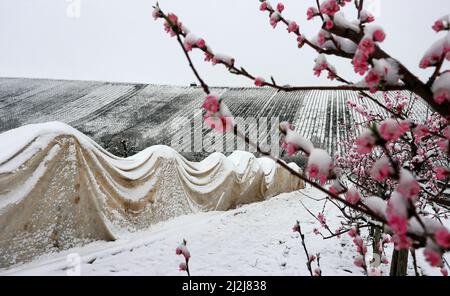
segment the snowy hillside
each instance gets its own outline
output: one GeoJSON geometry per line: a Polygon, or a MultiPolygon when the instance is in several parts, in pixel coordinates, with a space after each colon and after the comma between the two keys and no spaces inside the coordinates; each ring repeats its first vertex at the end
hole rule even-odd
{"type": "MultiPolygon", "coordinates": [[[[346,234],[339,238],[324,240],[313,232],[313,228],[318,228],[326,235],[319,223],[305,210],[302,203],[314,212],[320,212],[323,208],[331,227],[336,227],[333,217],[339,213],[332,204],[313,200],[324,197],[315,190],[308,188],[297,192],[281,195],[266,201],[243,206],[235,210],[224,212],[220,211],[187,215],[154,225],[147,231],[127,235],[114,242],[95,242],[81,248],[76,248],[57,254],[46,255],[31,263],[14,267],[8,270],[0,270],[1,275],[60,275],[73,274],[71,259],[75,253],[81,256],[81,275],[185,275],[177,269],[182,259],[175,255],[175,249],[182,239],[186,238],[191,253],[190,268],[193,275],[309,275],[305,262],[305,256],[298,234],[292,232],[291,228],[298,218],[306,235],[306,244],[310,253],[320,253],[323,275],[362,275],[362,270],[353,264],[356,251],[350,237],[346,234]]],[[[417,252],[419,270],[427,275],[439,275],[439,269],[431,268],[422,256],[422,252],[417,252]]],[[[410,275],[415,274],[410,260],[408,271],[410,275]]],[[[388,268],[383,265],[382,270],[388,274],[388,268]]],[[[393,251],[391,247],[387,249],[388,256],[393,251]]]]}
{"type": "MultiPolygon", "coordinates": [[[[216,133],[202,124],[202,116],[200,110],[204,97],[201,88],[189,87],[97,82],[30,79],[14,78],[0,78],[0,132],[26,124],[53,121],[63,121],[91,137],[105,149],[117,155],[124,156],[120,139],[128,140],[130,146],[136,147],[132,154],[154,145],[163,145],[172,146],[173,135],[182,128],[188,133],[195,135],[193,141],[180,147],[179,152],[190,159],[201,160],[209,154],[203,148],[214,151],[230,153],[243,148],[227,149],[220,147],[221,143],[215,145],[198,143],[203,138],[197,135],[203,135],[204,142],[216,133]],[[187,126],[182,119],[188,119],[187,126]]],[[[342,143],[359,130],[356,124],[365,120],[359,113],[347,107],[348,100],[362,105],[366,104],[370,109],[385,114],[375,103],[367,99],[360,99],[355,91],[299,91],[286,93],[266,88],[214,88],[213,91],[221,96],[227,104],[235,117],[244,119],[239,123],[249,134],[260,133],[260,138],[265,138],[277,124],[271,120],[291,121],[303,136],[313,141],[316,147],[322,147],[333,153],[342,148],[342,143]],[[267,129],[253,125],[248,121],[252,119],[266,119],[267,129]]],[[[427,113],[426,105],[419,101],[413,105],[416,115],[421,116],[427,113]]],[[[383,96],[379,93],[374,96],[383,103],[383,96]]],[[[271,143],[271,138],[268,144],[278,148],[278,142],[271,143]]],[[[391,92],[387,96],[394,97],[397,93],[391,92]]]]}

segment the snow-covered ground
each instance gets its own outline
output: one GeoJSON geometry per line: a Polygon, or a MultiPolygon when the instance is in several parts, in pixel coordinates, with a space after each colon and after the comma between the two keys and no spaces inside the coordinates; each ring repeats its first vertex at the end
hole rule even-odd
{"type": "MultiPolygon", "coordinates": [[[[124,235],[121,239],[113,242],[96,242],[80,248],[73,249],[60,253],[46,255],[30,263],[13,267],[7,270],[0,270],[0,275],[60,275],[73,274],[76,269],[68,268],[72,265],[74,253],[81,255],[81,275],[185,275],[177,269],[182,257],[175,255],[175,249],[184,237],[188,242],[188,247],[191,253],[190,267],[192,275],[309,275],[305,262],[305,256],[298,234],[291,230],[296,220],[300,221],[302,229],[306,234],[306,242],[309,252],[321,254],[321,264],[323,275],[362,275],[361,270],[354,265],[355,248],[348,235],[343,235],[341,239],[335,238],[325,240],[313,233],[313,228],[320,228],[319,224],[305,209],[302,203],[314,213],[324,210],[330,227],[335,229],[339,214],[332,204],[314,200],[324,197],[314,189],[308,188],[296,192],[280,195],[269,200],[244,206],[231,211],[199,213],[175,218],[155,225],[147,231],[124,235]]],[[[430,268],[424,260],[420,249],[417,254],[419,267],[424,274],[440,275],[439,270],[430,268]]],[[[413,274],[411,259],[408,274],[413,274]]],[[[388,274],[388,266],[383,266],[383,271],[388,274]]],[[[388,258],[393,249],[388,249],[388,258]]]]}

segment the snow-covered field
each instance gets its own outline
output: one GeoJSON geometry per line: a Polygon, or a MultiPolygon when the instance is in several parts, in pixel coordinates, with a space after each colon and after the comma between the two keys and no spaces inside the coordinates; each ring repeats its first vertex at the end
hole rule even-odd
{"type": "MultiPolygon", "coordinates": [[[[76,274],[76,268],[70,268],[73,264],[74,253],[81,256],[80,275],[185,275],[177,269],[182,258],[175,255],[175,249],[184,237],[188,242],[188,247],[191,253],[190,267],[192,275],[309,275],[305,262],[305,256],[299,236],[291,230],[296,220],[300,220],[301,226],[306,235],[306,242],[309,253],[321,253],[321,266],[323,275],[362,275],[361,270],[353,264],[353,257],[357,253],[349,235],[343,235],[341,239],[335,238],[325,240],[313,233],[313,228],[320,228],[319,224],[304,208],[302,203],[315,213],[323,210],[332,229],[337,226],[334,222],[338,213],[331,203],[313,200],[324,197],[314,189],[307,188],[300,191],[280,195],[269,200],[244,206],[231,211],[199,213],[175,218],[155,225],[146,231],[126,235],[114,242],[95,242],[83,247],[44,256],[30,263],[0,270],[0,275],[59,275],[76,274]]],[[[439,270],[430,268],[423,258],[421,249],[417,252],[419,269],[426,275],[440,275],[439,270]]],[[[411,259],[408,274],[413,274],[411,259]]],[[[388,274],[388,269],[384,265],[383,271],[388,274]]],[[[388,248],[388,258],[392,249],[388,248]]]]}

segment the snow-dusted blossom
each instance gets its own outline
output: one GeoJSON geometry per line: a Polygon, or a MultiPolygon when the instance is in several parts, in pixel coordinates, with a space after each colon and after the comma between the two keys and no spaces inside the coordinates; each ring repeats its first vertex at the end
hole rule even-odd
{"type": "Polygon", "coordinates": [[[435,22],[432,27],[434,31],[439,32],[445,30],[449,30],[450,26],[450,14],[449,14],[435,21],[435,22]]]}
{"type": "Polygon", "coordinates": [[[421,189],[421,188],[418,182],[414,176],[408,170],[404,169],[402,169],[400,173],[400,179],[398,185],[396,189],[405,199],[410,199],[416,197],[420,193],[421,189]]]}
{"type": "Polygon", "coordinates": [[[360,21],[363,23],[370,23],[374,21],[375,21],[375,17],[368,11],[363,9],[360,13],[360,21]]]}
{"type": "Polygon", "coordinates": [[[372,178],[379,182],[383,182],[384,181],[394,173],[394,169],[391,166],[390,162],[388,158],[384,156],[375,162],[370,172],[372,178]]]}
{"type": "Polygon", "coordinates": [[[402,135],[408,131],[410,126],[409,122],[405,121],[399,122],[394,119],[390,118],[385,120],[380,124],[379,130],[381,137],[386,141],[394,141],[396,140],[402,135]]]}
{"type": "Polygon", "coordinates": [[[360,202],[361,198],[361,196],[359,192],[356,188],[353,187],[352,189],[351,187],[345,195],[345,200],[350,203],[354,205],[358,204],[360,202]]]}
{"type": "Polygon", "coordinates": [[[433,248],[427,247],[424,250],[423,255],[424,253],[425,258],[430,265],[434,267],[442,267],[443,265],[442,258],[442,254],[438,251],[433,248]]]}
{"type": "Polygon", "coordinates": [[[446,71],[435,81],[432,87],[432,89],[434,96],[435,103],[442,104],[450,101],[450,71],[446,71]]]}
{"type": "Polygon", "coordinates": [[[353,242],[357,248],[357,252],[362,255],[365,255],[367,252],[367,248],[364,243],[363,238],[362,240],[361,236],[357,235],[354,239],[353,242]]]}
{"type": "Polygon", "coordinates": [[[261,11],[272,10],[272,7],[269,2],[265,1],[263,1],[260,6],[260,9],[261,11]]]}
{"type": "Polygon", "coordinates": [[[445,249],[446,249],[450,248],[450,232],[445,228],[444,228],[435,232],[435,236],[436,242],[439,246],[445,249]]]}
{"type": "Polygon", "coordinates": [[[281,21],[281,16],[279,12],[273,12],[270,16],[270,23],[273,28],[276,28],[277,24],[281,21]]]}
{"type": "Polygon", "coordinates": [[[443,167],[439,166],[441,167],[436,167],[434,170],[436,174],[436,178],[439,180],[445,180],[450,177],[450,169],[446,168],[447,167],[443,167]]]}
{"type": "Polygon", "coordinates": [[[167,19],[168,19],[164,24],[165,31],[172,37],[176,35],[176,32],[173,30],[179,30],[179,27],[180,29],[182,25],[178,18],[175,14],[171,13],[170,12],[167,16],[167,19]]]}
{"type": "Polygon", "coordinates": [[[184,39],[184,41],[183,43],[186,50],[187,51],[189,52],[190,51],[195,47],[202,48],[206,48],[206,43],[204,39],[198,37],[191,33],[188,33],[184,39]]]}
{"type": "Polygon", "coordinates": [[[326,218],[324,214],[322,213],[318,213],[317,217],[322,226],[326,225],[326,218]]]}
{"type": "Polygon", "coordinates": [[[283,3],[278,3],[277,6],[277,10],[280,14],[281,13],[283,12],[285,8],[283,3]]]}
{"type": "Polygon", "coordinates": [[[265,80],[264,79],[260,77],[256,77],[254,81],[254,83],[255,85],[260,87],[264,86],[265,82],[265,80]]]}
{"type": "Polygon", "coordinates": [[[357,151],[360,153],[370,153],[375,146],[376,144],[376,140],[371,131],[367,129],[366,129],[356,141],[355,143],[357,146],[357,151]]]}
{"type": "Polygon", "coordinates": [[[326,183],[330,175],[332,175],[333,166],[332,159],[326,151],[322,149],[313,149],[309,157],[307,166],[306,170],[310,179],[319,179],[319,183],[322,185],[326,183]]]}
{"type": "Polygon", "coordinates": [[[416,142],[420,142],[422,139],[423,138],[429,135],[430,135],[430,131],[428,127],[426,125],[422,124],[419,124],[414,128],[413,133],[416,139],[416,142]]]}
{"type": "Polygon", "coordinates": [[[309,155],[314,148],[314,147],[311,141],[303,137],[294,131],[294,126],[287,122],[282,122],[279,126],[280,131],[284,136],[281,146],[283,149],[287,151],[289,156],[293,155],[299,151],[302,151],[309,155]]]}
{"type": "Polygon", "coordinates": [[[350,237],[354,238],[358,235],[358,231],[356,227],[352,227],[349,231],[348,233],[350,237]]]}
{"type": "Polygon", "coordinates": [[[299,25],[294,21],[290,21],[287,29],[289,33],[297,32],[299,29],[299,25]]]}
{"type": "Polygon", "coordinates": [[[182,271],[186,271],[187,269],[187,264],[185,262],[181,262],[179,265],[179,270],[182,271]]]}
{"type": "Polygon", "coordinates": [[[320,9],[321,13],[325,14],[329,16],[334,16],[334,14],[340,10],[340,8],[336,0],[326,0],[321,4],[320,9]]]}
{"type": "Polygon", "coordinates": [[[356,266],[362,268],[365,266],[366,266],[366,264],[364,260],[363,256],[359,255],[355,257],[354,264],[356,266]]]}
{"type": "Polygon", "coordinates": [[[152,12],[152,18],[153,16],[154,20],[158,20],[157,19],[162,17],[162,15],[161,11],[159,7],[155,7],[153,11],[152,12]]]}
{"type": "Polygon", "coordinates": [[[441,60],[445,59],[450,60],[450,35],[449,32],[446,36],[438,40],[430,46],[430,47],[425,53],[420,62],[420,68],[426,68],[431,67],[437,65],[441,60]]]}
{"type": "Polygon", "coordinates": [[[317,8],[313,7],[309,7],[307,10],[307,20],[310,20],[319,14],[319,10],[318,12],[317,8]]]}
{"type": "Polygon", "coordinates": [[[206,115],[204,117],[205,122],[208,126],[221,132],[229,131],[233,128],[235,124],[233,116],[224,102],[219,100],[217,95],[211,94],[206,97],[206,98],[202,106],[206,111],[206,115]]]}
{"type": "Polygon", "coordinates": [[[408,214],[407,205],[405,200],[399,192],[393,192],[388,202],[387,211],[388,224],[395,234],[393,238],[397,250],[398,249],[403,249],[409,247],[410,243],[406,235],[408,227],[408,214]]]}
{"type": "Polygon", "coordinates": [[[332,20],[329,20],[325,21],[325,27],[327,30],[331,30],[334,26],[334,22],[332,20]]]}

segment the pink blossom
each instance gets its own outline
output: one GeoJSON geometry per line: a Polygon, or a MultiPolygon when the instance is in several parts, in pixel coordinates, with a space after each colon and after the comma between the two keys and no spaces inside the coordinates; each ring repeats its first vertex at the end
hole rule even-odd
{"type": "Polygon", "coordinates": [[[321,12],[330,16],[334,16],[340,9],[339,5],[338,5],[336,0],[327,0],[321,4],[320,9],[321,12]]]}
{"type": "Polygon", "coordinates": [[[450,139],[450,126],[448,126],[448,127],[444,129],[443,134],[447,139],[450,139]]]}
{"type": "Polygon", "coordinates": [[[431,66],[431,61],[429,57],[424,57],[421,61],[419,67],[423,69],[427,68],[431,66]]]}
{"type": "Polygon", "coordinates": [[[298,47],[301,48],[304,44],[305,41],[302,35],[298,35],[297,39],[298,47]]]}
{"type": "Polygon", "coordinates": [[[447,151],[449,147],[449,140],[442,139],[438,141],[437,144],[439,147],[443,152],[447,152],[447,151]]]}
{"type": "Polygon", "coordinates": [[[381,75],[375,70],[371,70],[367,75],[365,78],[365,80],[368,85],[371,89],[377,89],[381,79],[381,75]]]}
{"type": "Polygon", "coordinates": [[[193,44],[188,41],[185,41],[184,43],[184,47],[187,52],[188,52],[192,51],[193,47],[193,44]]]}
{"type": "Polygon", "coordinates": [[[182,253],[182,249],[179,247],[177,247],[176,250],[176,255],[181,255],[182,253]]]}
{"type": "Polygon", "coordinates": [[[438,252],[430,248],[425,248],[424,250],[424,254],[425,258],[430,265],[434,267],[442,267],[443,263],[442,262],[442,255],[438,252]]]}
{"type": "Polygon", "coordinates": [[[162,17],[161,12],[161,10],[157,7],[155,7],[152,13],[152,17],[156,20],[161,17],[162,17]]]}
{"type": "Polygon", "coordinates": [[[359,43],[358,48],[364,55],[368,57],[369,56],[375,52],[375,45],[372,39],[368,38],[365,38],[359,43]]]}
{"type": "Polygon", "coordinates": [[[322,32],[319,32],[317,40],[318,45],[321,46],[327,41],[327,34],[325,32],[321,31],[322,32]]]}
{"type": "Polygon", "coordinates": [[[363,267],[366,265],[363,257],[359,255],[355,258],[354,262],[355,266],[362,268],[363,267]]]}
{"type": "Polygon", "coordinates": [[[319,183],[322,185],[324,185],[328,179],[328,175],[321,171],[317,165],[315,164],[308,164],[307,170],[308,174],[308,175],[311,179],[315,179],[319,178],[319,183]]]}
{"type": "Polygon", "coordinates": [[[189,260],[191,256],[189,251],[186,246],[186,242],[184,240],[176,249],[176,254],[179,255],[183,255],[187,261],[188,260],[189,260]]]}
{"type": "Polygon", "coordinates": [[[389,260],[386,256],[383,255],[381,258],[381,263],[384,264],[389,264],[390,261],[389,260]]]}
{"type": "Polygon", "coordinates": [[[332,193],[337,195],[342,193],[345,189],[339,181],[340,180],[335,180],[331,186],[330,186],[328,190],[332,193]]]}
{"type": "Polygon", "coordinates": [[[409,124],[408,122],[404,122],[398,123],[396,120],[392,119],[387,119],[380,124],[379,131],[382,138],[387,141],[394,141],[396,140],[409,129],[409,124]]]}
{"type": "Polygon", "coordinates": [[[325,27],[327,30],[331,30],[334,26],[334,22],[331,20],[327,20],[325,23],[325,27]]]}
{"type": "Polygon", "coordinates": [[[323,213],[318,213],[317,217],[319,221],[321,224],[322,225],[326,225],[326,218],[323,213]]]}
{"type": "Polygon", "coordinates": [[[179,270],[182,271],[186,271],[187,269],[187,264],[184,262],[183,262],[179,264],[179,270]]]}
{"type": "Polygon", "coordinates": [[[407,217],[403,216],[395,215],[389,215],[388,223],[392,230],[397,233],[401,234],[405,234],[407,231],[408,220],[407,217]]]}
{"type": "Polygon", "coordinates": [[[204,48],[206,47],[206,43],[204,39],[201,38],[197,40],[196,45],[196,46],[200,48],[204,48]]]}
{"type": "Polygon", "coordinates": [[[263,78],[259,77],[255,78],[255,82],[254,80],[255,85],[260,87],[264,86],[265,82],[265,80],[263,78]]]}
{"type": "Polygon", "coordinates": [[[362,255],[365,255],[367,252],[367,248],[364,243],[363,239],[358,235],[354,238],[353,242],[357,248],[357,252],[362,255]]]}
{"type": "Polygon", "coordinates": [[[419,141],[423,138],[429,135],[430,133],[430,132],[427,126],[423,124],[418,124],[420,125],[417,125],[413,132],[417,142],[419,141]]]}
{"type": "Polygon", "coordinates": [[[420,185],[416,179],[410,172],[405,169],[402,169],[400,173],[400,178],[399,183],[396,189],[405,199],[410,199],[415,197],[420,193],[421,189],[420,185]]]}
{"type": "Polygon", "coordinates": [[[316,260],[316,256],[314,255],[309,255],[309,262],[311,263],[315,261],[316,260]]]}
{"type": "Polygon", "coordinates": [[[405,235],[407,234],[395,234],[392,238],[393,243],[394,243],[396,251],[397,250],[404,250],[410,248],[412,245],[412,241],[405,235]]]}
{"type": "Polygon", "coordinates": [[[361,199],[361,196],[359,192],[354,188],[350,188],[346,194],[345,195],[345,200],[350,203],[355,205],[359,203],[361,199]]]}
{"type": "Polygon", "coordinates": [[[205,56],[204,61],[208,62],[213,60],[214,56],[213,54],[209,52],[205,52],[205,56]]]}
{"type": "Polygon", "coordinates": [[[436,174],[436,178],[439,180],[446,180],[450,175],[450,170],[448,168],[442,167],[436,167],[434,170],[436,174]]]}
{"type": "Polygon", "coordinates": [[[292,156],[296,154],[299,150],[298,148],[295,144],[291,143],[287,143],[286,148],[285,148],[288,154],[288,156],[292,156]]]}
{"type": "Polygon", "coordinates": [[[442,20],[437,20],[432,27],[434,31],[435,30],[437,32],[444,30],[445,26],[442,20]]]}
{"type": "Polygon", "coordinates": [[[374,41],[381,42],[383,42],[384,41],[386,36],[383,30],[382,29],[378,29],[373,33],[373,37],[374,41]]]}
{"type": "MultiPolygon", "coordinates": [[[[401,239],[407,233],[408,221],[408,216],[407,205],[405,199],[397,192],[392,193],[387,205],[387,216],[388,224],[393,231],[398,237],[395,239],[401,239]]],[[[396,244],[397,246],[398,240],[396,244]]]]}
{"type": "Polygon", "coordinates": [[[307,11],[307,20],[310,20],[316,16],[318,12],[317,13],[317,9],[313,7],[309,7],[307,11]]]}
{"type": "Polygon", "coordinates": [[[358,51],[355,55],[353,59],[353,64],[355,73],[357,73],[361,75],[363,75],[368,71],[369,67],[368,61],[368,57],[366,54],[359,51],[358,51]]]}
{"type": "Polygon", "coordinates": [[[233,118],[229,116],[225,116],[223,115],[210,113],[208,112],[204,117],[205,122],[210,128],[215,129],[221,133],[227,132],[231,130],[233,128],[234,124],[233,118]]]}
{"type": "Polygon", "coordinates": [[[364,23],[370,23],[374,21],[375,21],[375,17],[372,14],[365,10],[362,10],[361,13],[361,22],[364,23]]]}
{"type": "Polygon", "coordinates": [[[442,267],[440,270],[441,274],[444,276],[448,276],[448,270],[446,268],[442,267]]]}
{"type": "Polygon", "coordinates": [[[383,182],[385,180],[394,173],[394,171],[390,164],[390,162],[388,158],[387,157],[383,157],[376,161],[370,172],[370,174],[375,180],[379,182],[383,182]]]}
{"type": "Polygon", "coordinates": [[[450,248],[450,232],[446,229],[441,229],[437,231],[436,231],[435,235],[436,243],[441,247],[445,249],[446,249],[450,248]]]}
{"type": "Polygon", "coordinates": [[[283,4],[284,3],[278,3],[277,8],[277,9],[281,14],[283,12],[285,8],[283,4]]]}
{"type": "Polygon", "coordinates": [[[357,152],[360,153],[370,153],[375,146],[376,142],[376,141],[370,130],[366,130],[366,131],[362,133],[360,137],[356,140],[355,144],[357,145],[357,152]]]}
{"type": "Polygon", "coordinates": [[[220,103],[218,97],[215,95],[210,94],[210,95],[207,96],[202,106],[205,110],[209,112],[214,113],[218,112],[220,107],[220,103]]]}
{"type": "Polygon", "coordinates": [[[178,19],[178,18],[175,14],[171,13],[170,12],[167,16],[168,20],[169,18],[170,23],[166,21],[164,24],[165,30],[168,34],[169,33],[172,37],[176,35],[175,30],[174,32],[172,26],[178,28],[181,24],[178,19]]]}
{"type": "Polygon", "coordinates": [[[354,238],[358,235],[358,231],[356,227],[352,227],[349,232],[348,231],[349,236],[354,238]]]}
{"type": "Polygon", "coordinates": [[[295,21],[291,21],[289,24],[288,29],[287,29],[289,33],[296,32],[299,30],[299,26],[298,25],[295,21]]]}
{"type": "Polygon", "coordinates": [[[434,95],[434,99],[437,104],[442,104],[447,101],[450,101],[450,94],[448,90],[439,90],[441,91],[437,91],[434,95]]]}
{"type": "Polygon", "coordinates": [[[266,11],[268,8],[268,3],[265,1],[261,3],[260,8],[261,11],[266,11]]]}

